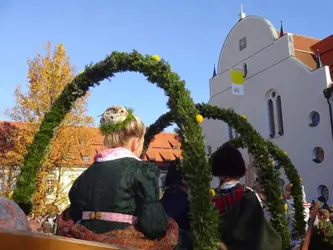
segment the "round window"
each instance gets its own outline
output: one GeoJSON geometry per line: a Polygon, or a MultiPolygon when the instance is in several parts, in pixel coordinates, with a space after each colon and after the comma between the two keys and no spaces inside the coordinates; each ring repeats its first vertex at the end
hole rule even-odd
{"type": "Polygon", "coordinates": [[[319,185],[317,189],[318,196],[322,198],[327,201],[329,198],[329,190],[327,186],[323,185],[319,185]]]}
{"type": "Polygon", "coordinates": [[[318,125],[320,121],[320,114],[318,112],[314,111],[312,111],[309,115],[309,125],[310,127],[314,127],[318,125]]]}
{"type": "Polygon", "coordinates": [[[316,163],[321,163],[324,159],[324,150],[320,147],[315,147],[313,151],[313,161],[316,163]]]}

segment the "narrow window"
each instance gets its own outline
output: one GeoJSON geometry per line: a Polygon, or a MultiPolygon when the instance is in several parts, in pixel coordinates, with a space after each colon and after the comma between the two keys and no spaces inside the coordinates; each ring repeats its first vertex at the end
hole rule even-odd
{"type": "Polygon", "coordinates": [[[55,181],[55,176],[51,175],[47,180],[47,189],[46,191],[48,195],[50,195],[54,193],[55,191],[56,182],[55,181]]]}
{"type": "Polygon", "coordinates": [[[235,138],[238,138],[239,137],[239,133],[235,130],[234,129],[235,138]]]}
{"type": "Polygon", "coordinates": [[[269,123],[270,137],[273,138],[275,137],[275,127],[274,110],[273,102],[270,98],[268,101],[268,113],[269,123]]]}
{"type": "Polygon", "coordinates": [[[229,139],[233,139],[234,138],[233,134],[233,130],[232,126],[228,125],[228,127],[229,139]]]}
{"type": "Polygon", "coordinates": [[[277,96],[276,102],[277,108],[277,115],[278,129],[278,133],[281,137],[284,133],[283,118],[282,106],[281,97],[281,96],[277,96]]]}

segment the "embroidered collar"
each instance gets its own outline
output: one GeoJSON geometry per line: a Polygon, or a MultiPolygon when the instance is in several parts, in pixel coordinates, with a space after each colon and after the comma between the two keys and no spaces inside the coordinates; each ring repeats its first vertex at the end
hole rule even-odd
{"type": "Polygon", "coordinates": [[[129,150],[124,148],[119,147],[117,148],[107,149],[97,153],[95,156],[95,162],[103,162],[115,160],[123,158],[133,158],[139,161],[141,161],[141,159],[136,156],[129,150]]]}
{"type": "Polygon", "coordinates": [[[224,189],[220,191],[222,191],[220,195],[215,196],[212,200],[218,209],[220,214],[222,215],[233,209],[234,206],[240,201],[244,194],[246,189],[243,185],[236,185],[228,190],[224,189]]]}
{"type": "Polygon", "coordinates": [[[225,190],[230,189],[234,187],[238,184],[239,184],[239,181],[229,181],[231,182],[226,182],[222,184],[220,188],[221,190],[225,190]]]}

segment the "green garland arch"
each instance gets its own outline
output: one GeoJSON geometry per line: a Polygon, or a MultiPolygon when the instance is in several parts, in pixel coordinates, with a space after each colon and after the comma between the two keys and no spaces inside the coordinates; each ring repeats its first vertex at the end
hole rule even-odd
{"type": "MultiPolygon", "coordinates": [[[[294,231],[297,236],[301,238],[305,235],[305,226],[303,201],[301,185],[299,181],[299,175],[296,169],[291,162],[288,156],[278,147],[269,141],[266,141],[243,117],[228,109],[221,108],[207,104],[197,104],[196,106],[201,115],[206,118],[221,120],[231,125],[242,136],[229,142],[240,148],[248,148],[249,152],[257,159],[255,165],[261,184],[266,192],[268,207],[272,215],[272,223],[274,227],[280,234],[283,240],[283,249],[288,249],[290,245],[290,236],[288,232],[285,218],[284,203],[282,196],[282,191],[279,182],[279,172],[273,168],[271,158],[277,160],[284,169],[287,177],[293,185],[292,194],[294,198],[295,212],[295,222],[294,231]]],[[[155,135],[161,132],[173,122],[172,112],[168,112],[163,115],[154,123],[148,129],[145,140],[145,150],[155,135]]]]}
{"type": "MultiPolygon", "coordinates": [[[[292,164],[291,161],[283,151],[278,147],[271,142],[266,140],[264,143],[267,148],[270,155],[274,160],[278,161],[280,166],[284,169],[286,175],[289,181],[293,184],[292,189],[292,194],[294,198],[294,202],[295,214],[294,218],[295,220],[294,231],[295,235],[301,238],[305,236],[305,228],[306,224],[304,214],[303,199],[302,188],[300,184],[299,177],[298,173],[296,169],[292,164]]],[[[243,137],[239,137],[228,141],[238,148],[247,148],[250,153],[253,154],[251,149],[251,145],[247,145],[243,139],[243,137]]],[[[255,160],[256,164],[260,166],[260,163],[255,160]]]]}
{"type": "Polygon", "coordinates": [[[195,120],[195,116],[199,113],[206,118],[222,120],[233,126],[242,137],[242,142],[256,158],[260,160],[260,166],[256,169],[267,195],[268,206],[273,216],[272,223],[282,236],[285,250],[289,244],[289,236],[284,218],[283,203],[280,190],[275,189],[279,186],[278,174],[274,169],[270,160],[270,156],[279,161],[285,169],[287,177],[293,185],[292,193],[295,198],[296,218],[295,232],[299,235],[304,235],[305,224],[303,210],[301,188],[297,171],[283,151],[271,143],[264,140],[252,127],[246,120],[232,111],[205,104],[194,104],[189,92],[185,87],[185,82],[180,80],[179,76],[171,71],[170,66],[162,60],[157,62],[156,57],[142,55],[135,51],[131,53],[124,53],[114,52],[104,60],[94,65],[87,66],[84,72],[76,77],[63,91],[43,120],[25,159],[14,192],[14,200],[19,203],[29,203],[34,193],[37,174],[54,134],[55,129],[62,121],[77,99],[85,95],[89,88],[100,84],[102,80],[112,77],[116,73],[130,71],[142,73],[152,83],[156,83],[158,87],[163,88],[169,98],[168,105],[171,111],[163,115],[152,125],[148,129],[145,140],[145,150],[156,134],[162,131],[174,122],[178,125],[184,159],[183,164],[185,174],[192,192],[197,194],[191,198],[191,208],[192,228],[195,241],[196,249],[217,249],[219,244],[218,227],[218,216],[216,210],[210,205],[209,185],[211,176],[206,157],[203,137],[201,128],[195,120]]]}
{"type": "Polygon", "coordinates": [[[185,88],[185,84],[176,73],[172,72],[169,64],[162,60],[157,56],[142,55],[135,51],[131,53],[112,52],[106,59],[95,64],[87,66],[84,71],[75,78],[64,90],[59,97],[53,104],[50,110],[45,116],[24,160],[21,172],[18,178],[14,192],[14,200],[18,203],[30,203],[32,197],[35,191],[36,177],[54,134],[55,129],[63,120],[65,116],[71,109],[77,99],[84,96],[89,89],[100,84],[100,81],[113,77],[115,73],[129,71],[142,73],[146,77],[149,82],[154,83],[159,87],[164,89],[165,93],[169,98],[168,105],[175,122],[182,131],[180,135],[184,160],[183,162],[184,170],[187,176],[191,190],[198,195],[191,199],[190,207],[192,217],[197,219],[192,220],[192,228],[196,249],[217,249],[220,243],[218,231],[218,215],[216,210],[210,202],[211,197],[209,193],[210,177],[210,170],[205,153],[204,139],[202,135],[202,130],[200,126],[196,121],[195,117],[198,112],[188,90],[185,88]]]}

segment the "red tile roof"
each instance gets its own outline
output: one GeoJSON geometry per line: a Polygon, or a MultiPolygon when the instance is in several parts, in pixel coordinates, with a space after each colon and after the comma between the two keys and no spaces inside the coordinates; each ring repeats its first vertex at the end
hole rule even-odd
{"type": "MultiPolygon", "coordinates": [[[[316,67],[316,57],[311,49],[311,45],[312,46],[320,41],[319,39],[309,37],[296,34],[292,34],[293,36],[295,57],[306,65],[311,69],[315,69],[316,67]]],[[[280,31],[277,31],[278,35],[280,35],[280,31]]]]}
{"type": "Polygon", "coordinates": [[[311,46],[311,50],[315,53],[319,53],[321,61],[323,64],[324,65],[330,66],[331,75],[333,75],[333,34],[319,41],[315,44],[311,46]]]}
{"type": "Polygon", "coordinates": [[[175,160],[177,156],[178,157],[181,157],[180,143],[177,139],[177,135],[174,133],[171,133],[163,132],[155,136],[155,138],[151,143],[144,158],[145,160],[149,160],[150,158],[155,157],[156,162],[159,163],[167,162],[171,160],[175,160]]]}
{"type": "MultiPolygon", "coordinates": [[[[176,159],[176,157],[181,157],[180,143],[177,139],[177,135],[175,133],[163,132],[157,135],[151,143],[143,159],[149,161],[155,161],[160,166],[167,166],[168,162],[172,160],[176,159]]],[[[88,138],[86,145],[84,143],[80,144],[80,139],[78,145],[73,145],[75,155],[70,155],[71,159],[78,165],[83,166],[88,166],[93,163],[95,154],[100,151],[105,149],[103,144],[104,138],[100,133],[98,128],[94,127],[84,127],[85,133],[88,138]]],[[[20,128],[21,123],[15,122],[9,122],[20,128]]],[[[6,121],[0,121],[0,125],[4,123],[6,121]]],[[[82,140],[87,138],[82,138],[82,140]]]]}
{"type": "Polygon", "coordinates": [[[313,53],[311,49],[311,46],[315,44],[320,40],[318,39],[312,38],[304,36],[302,36],[294,34],[293,36],[294,40],[294,45],[295,57],[301,61],[311,69],[315,69],[316,67],[316,57],[313,53]]]}

